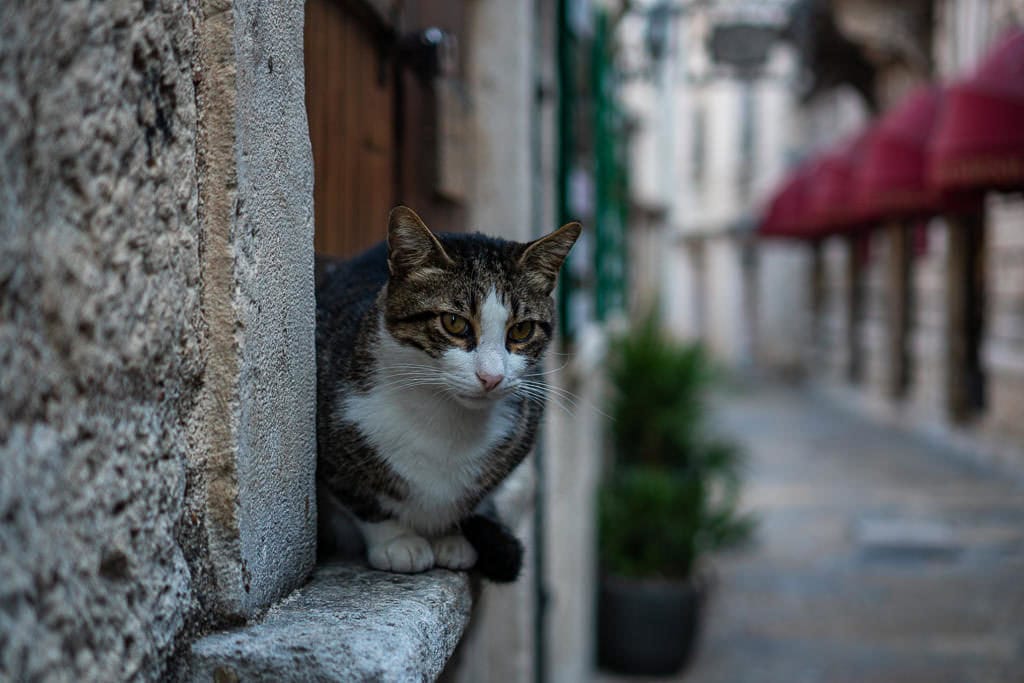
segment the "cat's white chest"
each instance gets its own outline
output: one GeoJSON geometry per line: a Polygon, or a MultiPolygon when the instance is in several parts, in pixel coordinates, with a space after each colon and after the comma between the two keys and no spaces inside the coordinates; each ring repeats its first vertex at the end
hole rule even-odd
{"type": "Polygon", "coordinates": [[[349,394],[344,403],[343,414],[345,419],[356,424],[378,454],[409,485],[409,498],[388,506],[407,523],[418,528],[440,530],[456,521],[459,512],[456,505],[475,490],[489,453],[514,429],[515,416],[511,405],[500,401],[488,410],[469,410],[432,391],[374,389],[364,394],[349,394]]]}

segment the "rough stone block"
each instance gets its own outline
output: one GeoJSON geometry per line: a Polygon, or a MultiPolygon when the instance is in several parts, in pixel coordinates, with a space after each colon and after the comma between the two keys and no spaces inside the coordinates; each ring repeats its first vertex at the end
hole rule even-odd
{"type": "Polygon", "coordinates": [[[194,643],[191,649],[191,681],[276,681],[282,683],[305,681],[409,681],[432,680],[440,674],[459,641],[469,619],[472,598],[467,574],[438,569],[417,575],[401,575],[375,571],[349,564],[336,564],[319,567],[310,582],[270,610],[258,624],[209,636],[194,643]]]}
{"type": "Polygon", "coordinates": [[[314,338],[312,160],[304,103],[303,3],[206,0],[199,35],[201,125],[198,148],[203,170],[200,209],[205,247],[203,254],[203,307],[208,323],[206,381],[201,405],[204,469],[207,476],[206,519],[211,563],[217,578],[216,610],[223,616],[251,618],[303,582],[311,571],[315,555],[315,371],[314,338]]]}
{"type": "Polygon", "coordinates": [[[161,680],[167,673],[167,660],[177,640],[187,635],[194,601],[207,587],[188,501],[187,464],[191,447],[192,412],[202,380],[198,199],[195,159],[196,98],[192,82],[194,3],[158,0],[148,3],[0,2],[0,520],[0,680],[161,680]]]}

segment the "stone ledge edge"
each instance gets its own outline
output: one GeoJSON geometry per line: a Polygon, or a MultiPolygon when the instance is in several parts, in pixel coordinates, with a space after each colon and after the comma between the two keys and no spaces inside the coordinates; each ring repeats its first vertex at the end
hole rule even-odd
{"type": "Polygon", "coordinates": [[[223,682],[251,680],[298,681],[405,680],[432,680],[441,673],[468,625],[472,603],[469,575],[440,569],[416,575],[390,574],[346,562],[318,566],[310,581],[270,609],[258,623],[209,635],[197,641],[191,646],[188,681],[223,682]]]}

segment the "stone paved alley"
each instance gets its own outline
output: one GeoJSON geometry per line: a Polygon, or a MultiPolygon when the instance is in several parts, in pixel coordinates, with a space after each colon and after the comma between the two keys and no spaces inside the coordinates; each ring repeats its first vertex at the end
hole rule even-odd
{"type": "Polygon", "coordinates": [[[761,517],[757,543],[718,562],[718,585],[698,655],[684,681],[706,683],[1019,683],[1024,680],[1024,488],[969,463],[966,458],[850,415],[837,407],[791,388],[739,389],[722,402],[721,423],[746,443],[750,456],[746,501],[761,517]]]}

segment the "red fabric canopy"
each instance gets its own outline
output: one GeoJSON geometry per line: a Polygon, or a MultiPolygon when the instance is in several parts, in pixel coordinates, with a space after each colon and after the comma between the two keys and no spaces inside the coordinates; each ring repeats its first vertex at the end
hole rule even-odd
{"type": "Polygon", "coordinates": [[[813,164],[805,162],[782,181],[762,215],[762,219],[758,229],[758,236],[776,238],[806,238],[815,236],[808,232],[808,201],[809,185],[814,171],[813,164]]]}
{"type": "Polygon", "coordinates": [[[847,231],[860,227],[871,218],[860,210],[854,201],[854,189],[862,158],[873,137],[873,128],[868,128],[822,155],[816,165],[812,180],[808,207],[811,229],[821,235],[847,231]]]}
{"type": "Polygon", "coordinates": [[[926,216],[941,210],[941,194],[928,184],[926,169],[928,144],[938,118],[942,102],[942,91],[933,85],[915,89],[901,104],[894,108],[879,121],[866,147],[860,168],[857,174],[854,204],[856,212],[861,215],[900,218],[910,218],[926,216]]]}
{"type": "Polygon", "coordinates": [[[950,86],[929,149],[929,181],[940,191],[999,189],[1024,189],[1024,29],[1015,29],[1001,39],[971,76],[950,86]]]}

